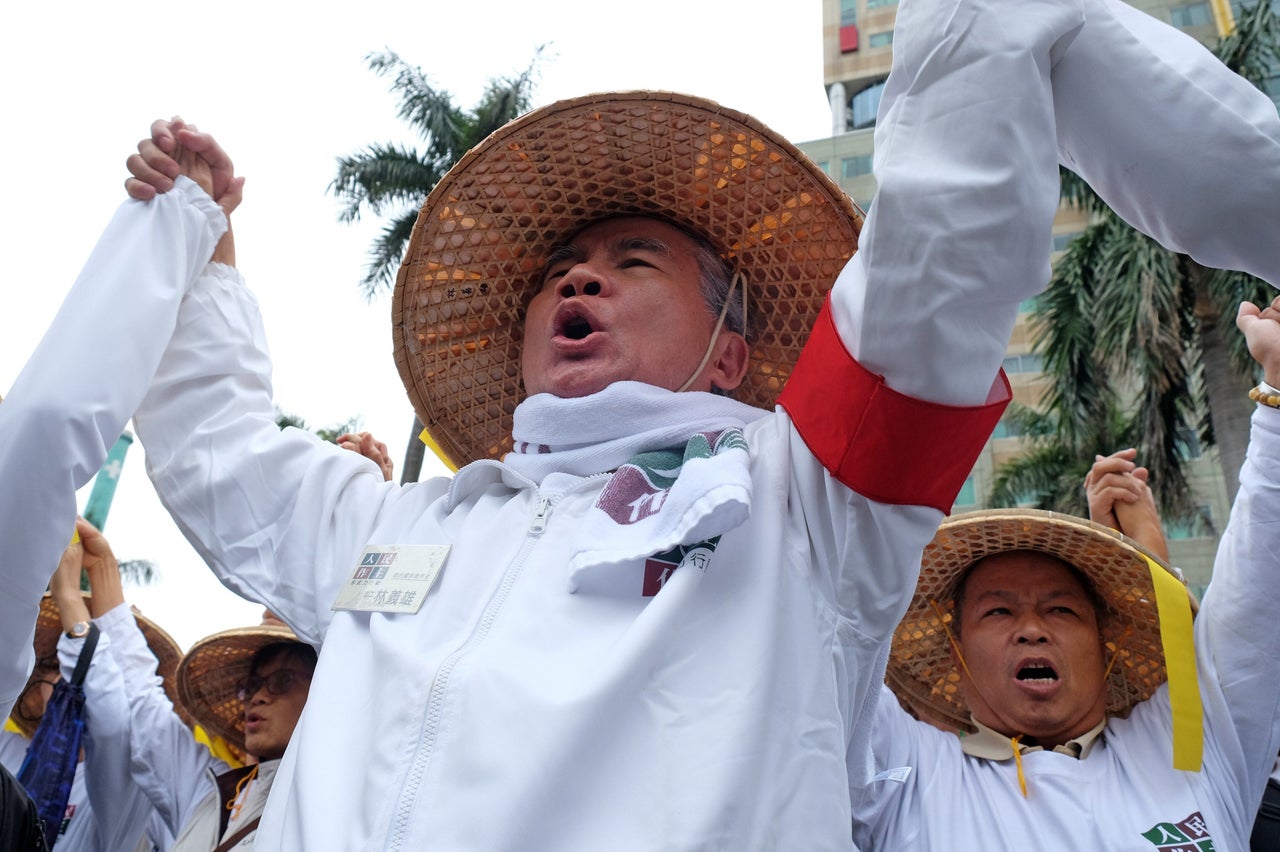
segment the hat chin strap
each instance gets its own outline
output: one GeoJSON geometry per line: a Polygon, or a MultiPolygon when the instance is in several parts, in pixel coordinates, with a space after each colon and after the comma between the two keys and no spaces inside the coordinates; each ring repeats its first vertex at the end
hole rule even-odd
{"type": "Polygon", "coordinates": [[[736,289],[741,285],[743,308],[743,329],[747,327],[747,312],[748,306],[747,289],[745,279],[740,271],[734,271],[728,292],[703,356],[701,360],[690,376],[675,392],[682,392],[687,391],[700,375],[710,360],[719,334],[722,329],[736,289]]]}

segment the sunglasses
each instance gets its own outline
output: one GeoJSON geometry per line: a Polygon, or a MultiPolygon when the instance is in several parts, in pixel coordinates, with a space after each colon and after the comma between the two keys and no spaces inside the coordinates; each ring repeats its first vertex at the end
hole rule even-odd
{"type": "Polygon", "coordinates": [[[261,689],[265,687],[270,695],[280,696],[288,693],[296,683],[311,679],[311,675],[303,672],[287,669],[280,669],[265,676],[251,675],[241,679],[236,684],[237,696],[240,701],[246,702],[251,698],[261,689]]]}

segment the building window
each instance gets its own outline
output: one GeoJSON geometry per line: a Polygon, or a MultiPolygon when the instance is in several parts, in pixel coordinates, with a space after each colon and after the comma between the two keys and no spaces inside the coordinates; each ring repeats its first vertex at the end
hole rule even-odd
{"type": "Polygon", "coordinates": [[[841,177],[844,179],[850,179],[860,177],[872,173],[872,154],[844,158],[841,161],[841,177]]]}
{"type": "Polygon", "coordinates": [[[1020,313],[1031,313],[1036,312],[1040,297],[1041,296],[1037,295],[1024,300],[1020,303],[1018,309],[1020,313]]]}
{"type": "Polygon", "coordinates": [[[1173,25],[1179,27],[1190,27],[1212,24],[1212,14],[1208,2],[1200,2],[1169,8],[1170,20],[1173,25]]]}
{"type": "Polygon", "coordinates": [[[898,5],[898,0],[867,0],[866,7],[868,10],[872,9],[898,5]]]}
{"type": "Polygon", "coordinates": [[[857,23],[857,0],[841,0],[841,5],[839,35],[839,45],[842,53],[857,51],[859,37],[857,23]]]}
{"type": "Polygon", "coordinates": [[[851,101],[852,121],[852,129],[860,129],[875,125],[879,105],[884,88],[884,80],[871,85],[854,95],[851,101]]]}
{"type": "Polygon", "coordinates": [[[868,45],[870,48],[883,47],[891,45],[893,40],[893,30],[870,34],[868,38],[868,45]]]}
{"type": "Polygon", "coordinates": [[[976,486],[974,478],[971,474],[965,481],[954,501],[954,506],[972,506],[976,505],[976,486]]]}
{"type": "Polygon", "coordinates": [[[1070,244],[1072,242],[1081,235],[1081,231],[1058,234],[1053,235],[1053,246],[1052,251],[1056,253],[1065,251],[1070,244]]]}
{"type": "Polygon", "coordinates": [[[1012,420],[1002,418],[996,425],[991,436],[993,439],[1006,438],[1015,438],[1024,435],[1025,431],[1020,424],[1012,420]]]}
{"type": "Polygon", "coordinates": [[[1036,353],[1027,353],[1005,357],[1003,367],[1006,373],[1010,374],[1025,373],[1042,373],[1044,366],[1042,356],[1036,353]]]}
{"type": "Polygon", "coordinates": [[[829,161],[823,160],[825,161],[820,161],[816,164],[820,170],[829,175],[830,173],[830,165],[829,161]]]}

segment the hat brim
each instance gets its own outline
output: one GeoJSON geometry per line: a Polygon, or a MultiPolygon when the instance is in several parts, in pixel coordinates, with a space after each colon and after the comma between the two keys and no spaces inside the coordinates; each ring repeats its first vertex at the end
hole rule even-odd
{"type": "Polygon", "coordinates": [[[512,413],[523,396],[520,361],[525,307],[536,289],[547,254],[588,223],[604,218],[631,215],[662,218],[710,242],[747,280],[752,318],[750,371],[735,396],[748,404],[771,409],[791,370],[835,278],[856,249],[862,214],[836,184],[798,149],[754,118],[704,99],[674,93],[641,91],[598,94],[562,101],[534,111],[502,127],[462,158],[429,195],[418,217],[397,280],[392,309],[395,358],[416,414],[455,467],[480,458],[497,458],[510,449],[512,413]]]}
{"type": "MultiPolygon", "coordinates": [[[[1165,564],[1135,541],[1108,527],[1072,516],[1031,509],[984,510],[956,515],[944,522],[924,553],[921,572],[915,595],[894,636],[885,680],[902,703],[920,714],[961,730],[974,731],[952,654],[948,631],[954,632],[954,597],[959,580],[976,561],[994,554],[1019,550],[1043,551],[1073,566],[1088,578],[1106,607],[1099,622],[1106,655],[1117,655],[1108,677],[1107,715],[1124,717],[1134,705],[1150,697],[1167,679],[1154,586],[1146,558],[1173,575],[1165,564]]],[[[1199,605],[1189,590],[1188,601],[1193,613],[1199,605]]]]}
{"type": "Polygon", "coordinates": [[[177,688],[180,701],[192,718],[212,736],[221,736],[241,758],[245,755],[244,703],[237,697],[237,682],[249,675],[253,656],[262,648],[275,643],[300,641],[288,627],[265,624],[259,626],[229,629],[197,641],[182,659],[177,670],[177,688]]]}
{"type": "MultiPolygon", "coordinates": [[[[164,688],[170,700],[176,703],[177,698],[176,681],[176,671],[182,655],[181,648],[173,638],[155,622],[135,610],[133,614],[148,646],[157,659],[156,673],[162,678],[164,688]]],[[[33,642],[37,661],[55,659],[57,654],[57,645],[63,631],[59,609],[51,593],[46,592],[42,598],[33,642]]],[[[16,704],[10,715],[11,721],[29,738],[33,736],[40,722],[28,720],[19,714],[16,704]]],[[[34,670],[28,680],[27,687],[38,678],[34,670]]],[[[91,594],[82,593],[87,604],[91,599],[91,594]]],[[[183,715],[183,721],[190,726],[190,720],[183,715]]]]}

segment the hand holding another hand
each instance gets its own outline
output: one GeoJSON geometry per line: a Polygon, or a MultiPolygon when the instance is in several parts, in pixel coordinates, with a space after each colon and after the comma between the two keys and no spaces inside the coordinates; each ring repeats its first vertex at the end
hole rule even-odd
{"type": "Polygon", "coordinates": [[[144,201],[152,200],[157,194],[169,191],[179,175],[185,175],[200,185],[229,216],[242,200],[244,179],[235,176],[233,163],[227,154],[210,134],[201,132],[178,117],[168,120],[157,120],[151,124],[151,136],[138,142],[138,151],[127,159],[126,165],[131,175],[124,184],[130,197],[144,201]]]}

